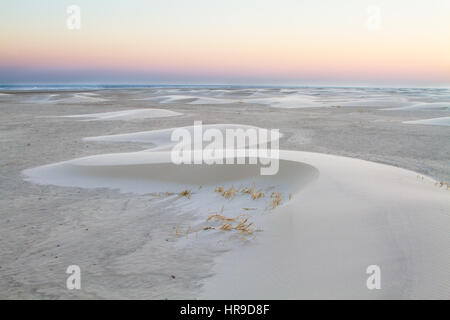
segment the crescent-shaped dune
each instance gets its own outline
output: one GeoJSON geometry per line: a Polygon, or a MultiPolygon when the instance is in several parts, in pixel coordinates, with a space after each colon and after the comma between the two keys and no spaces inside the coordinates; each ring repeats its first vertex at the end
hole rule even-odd
{"type": "Polygon", "coordinates": [[[450,280],[447,275],[450,264],[450,191],[431,179],[410,171],[390,166],[349,158],[302,152],[284,151],[281,158],[313,165],[320,173],[317,180],[310,184],[289,203],[274,214],[265,216],[262,224],[267,227],[256,243],[232,251],[220,257],[215,269],[215,275],[206,282],[201,298],[266,299],[342,299],[355,298],[359,299],[448,298],[450,294],[450,280]],[[365,272],[370,265],[379,266],[381,271],[381,290],[369,290],[365,283],[370,275],[365,272]]]}
{"type": "MultiPolygon", "coordinates": [[[[155,146],[148,150],[155,151],[169,150],[175,146],[178,142],[170,140],[174,131],[178,129],[183,129],[189,132],[190,136],[194,137],[194,130],[195,126],[186,126],[184,127],[163,129],[129,133],[91,137],[87,137],[83,138],[84,141],[93,142],[131,142],[148,144],[152,144],[155,146]]],[[[249,141],[245,139],[245,145],[241,148],[246,148],[253,147],[277,140],[283,136],[280,132],[279,137],[274,137],[267,129],[254,126],[235,124],[210,124],[201,126],[202,132],[212,129],[219,133],[225,138],[227,130],[241,130],[245,131],[250,130],[254,130],[258,137],[257,141],[253,144],[249,141]]]]}
{"type": "Polygon", "coordinates": [[[59,116],[65,118],[83,118],[83,121],[89,121],[112,120],[132,120],[148,118],[155,118],[176,116],[183,115],[180,113],[169,110],[151,108],[153,109],[135,109],[118,111],[99,113],[83,114],[75,115],[59,116]]]}
{"type": "Polygon", "coordinates": [[[202,186],[214,186],[234,183],[235,185],[255,182],[259,186],[282,186],[294,192],[316,176],[318,171],[312,166],[299,162],[280,159],[280,170],[274,175],[260,175],[261,163],[249,164],[249,159],[245,159],[248,164],[217,164],[209,165],[183,164],[177,165],[171,162],[171,151],[155,151],[153,152],[134,152],[98,155],[71,160],[29,169],[23,171],[26,180],[38,184],[49,184],[70,187],[95,188],[105,188],[118,189],[122,192],[133,192],[142,194],[158,192],[167,192],[187,188],[202,186]]]}
{"type": "MultiPolygon", "coordinates": [[[[225,186],[254,183],[264,190],[278,189],[295,195],[289,202],[284,196],[283,204],[268,213],[259,209],[254,214],[263,230],[247,246],[236,246],[218,258],[214,271],[214,276],[205,280],[201,298],[216,298],[288,299],[309,298],[448,298],[450,294],[450,280],[447,276],[450,265],[450,210],[449,191],[431,179],[403,169],[356,159],[313,153],[281,150],[280,155],[280,170],[275,176],[259,176],[260,165],[175,165],[170,162],[170,152],[143,152],[111,154],[82,158],[23,171],[27,180],[35,183],[65,186],[118,188],[123,192],[143,193],[171,191],[202,186],[188,202],[188,207],[200,209],[212,203],[217,203],[219,196],[212,192],[213,187],[219,185],[225,186]],[[381,290],[368,290],[366,269],[373,264],[381,268],[381,290]]],[[[233,210],[248,203],[248,198],[233,202],[233,210]]]]}
{"type": "Polygon", "coordinates": [[[426,119],[420,120],[406,121],[402,123],[411,124],[416,124],[431,125],[450,126],[450,117],[440,117],[438,118],[426,119]]]}

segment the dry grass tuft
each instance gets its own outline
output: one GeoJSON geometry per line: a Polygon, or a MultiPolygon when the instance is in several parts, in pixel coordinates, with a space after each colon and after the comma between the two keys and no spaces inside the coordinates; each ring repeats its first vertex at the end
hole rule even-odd
{"type": "Polygon", "coordinates": [[[228,231],[233,229],[233,228],[232,224],[228,223],[224,223],[220,228],[221,230],[225,230],[228,231]]]}
{"type": "Polygon", "coordinates": [[[189,199],[191,198],[191,194],[192,195],[190,190],[185,190],[183,191],[178,195],[183,196],[189,199]]]}
{"type": "Polygon", "coordinates": [[[235,186],[231,186],[229,189],[225,190],[223,186],[217,186],[214,191],[221,194],[221,195],[227,199],[230,199],[234,197],[238,191],[238,190],[233,187],[235,186]]]}
{"type": "MultiPolygon", "coordinates": [[[[213,214],[208,217],[207,221],[215,220],[216,221],[220,221],[222,224],[218,228],[224,231],[236,231],[240,233],[238,234],[245,235],[251,235],[256,230],[252,228],[253,222],[249,222],[249,216],[241,214],[234,218],[226,217],[222,214],[223,212],[223,206],[220,213],[213,214]]],[[[207,230],[214,229],[213,227],[204,227],[203,230],[207,230]]]]}
{"type": "Polygon", "coordinates": [[[245,194],[249,194],[253,200],[256,200],[261,198],[264,197],[264,193],[261,188],[257,191],[256,192],[255,185],[253,182],[252,187],[246,187],[242,189],[241,190],[241,186],[237,189],[232,186],[229,189],[225,190],[223,186],[219,186],[215,188],[215,192],[219,193],[227,199],[231,199],[232,198],[239,192],[245,194]]]}
{"type": "Polygon", "coordinates": [[[187,238],[191,230],[191,229],[190,225],[189,225],[186,232],[186,238],[187,238]]]}
{"type": "Polygon", "coordinates": [[[251,188],[246,187],[240,192],[242,193],[251,195],[252,199],[255,200],[262,198],[264,196],[264,192],[261,189],[257,191],[255,191],[255,184],[253,183],[251,188]]]}
{"type": "Polygon", "coordinates": [[[241,192],[245,194],[251,194],[254,189],[254,183],[252,188],[245,187],[244,190],[243,188],[241,192]]]}
{"type": "Polygon", "coordinates": [[[282,193],[278,192],[279,193],[272,193],[271,195],[271,199],[272,199],[268,206],[270,209],[274,209],[281,204],[282,197],[282,193]]]}
{"type": "Polygon", "coordinates": [[[249,234],[253,234],[253,232],[254,230],[250,228],[253,224],[252,222],[247,223],[248,219],[249,218],[242,218],[240,222],[233,228],[236,230],[240,231],[240,233],[249,234]]]}
{"type": "Polygon", "coordinates": [[[171,192],[155,192],[151,193],[151,196],[156,197],[161,197],[166,196],[166,197],[175,195],[175,193],[171,192]]]}
{"type": "Polygon", "coordinates": [[[210,215],[207,219],[207,221],[210,221],[212,219],[223,221],[235,221],[235,218],[229,218],[224,216],[220,214],[212,214],[214,215],[210,215]]]}
{"type": "Polygon", "coordinates": [[[441,182],[435,182],[435,186],[438,186],[439,188],[446,187],[446,190],[449,190],[450,185],[447,183],[443,181],[439,181],[441,182]]]}
{"type": "Polygon", "coordinates": [[[264,192],[261,190],[260,190],[256,192],[252,192],[252,199],[255,200],[262,198],[264,196],[264,192]]]}
{"type": "Polygon", "coordinates": [[[232,186],[222,194],[226,199],[230,199],[230,198],[234,197],[237,191],[237,190],[232,186]]]}

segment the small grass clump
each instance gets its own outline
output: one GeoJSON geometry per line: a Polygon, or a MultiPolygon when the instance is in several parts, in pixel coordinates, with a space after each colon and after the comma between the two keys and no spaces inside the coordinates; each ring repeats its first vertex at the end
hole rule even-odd
{"type": "Polygon", "coordinates": [[[240,231],[240,233],[247,234],[253,234],[253,232],[254,230],[250,228],[253,224],[252,222],[247,223],[248,219],[249,218],[242,218],[240,222],[233,228],[236,230],[240,231]]]}
{"type": "Polygon", "coordinates": [[[210,221],[212,219],[223,221],[235,221],[235,218],[229,218],[224,216],[220,214],[213,214],[208,217],[207,221],[210,221]]]}
{"type": "Polygon", "coordinates": [[[221,195],[227,199],[230,199],[234,197],[238,191],[238,190],[233,187],[235,186],[231,186],[229,189],[225,190],[223,186],[217,186],[214,191],[221,194],[221,195]]]}
{"type": "Polygon", "coordinates": [[[237,190],[232,186],[222,194],[226,199],[230,199],[230,198],[234,197],[237,191],[237,190]]]}
{"type": "Polygon", "coordinates": [[[228,231],[233,229],[233,228],[232,224],[228,223],[223,223],[225,224],[221,225],[220,229],[222,230],[226,230],[228,231]]]}
{"type": "Polygon", "coordinates": [[[171,196],[176,194],[172,192],[153,192],[152,191],[151,196],[156,197],[160,197],[167,196],[165,197],[171,196]]]}
{"type": "Polygon", "coordinates": [[[255,185],[253,182],[252,187],[246,187],[242,189],[241,190],[242,185],[237,189],[232,186],[228,189],[226,189],[222,186],[220,186],[216,187],[214,191],[221,194],[221,195],[227,199],[232,199],[237,193],[248,194],[250,195],[253,200],[256,200],[261,198],[264,197],[264,193],[262,189],[257,190],[256,192],[255,185]]]}
{"type": "MultiPolygon", "coordinates": [[[[229,217],[225,217],[222,213],[223,213],[223,206],[220,213],[213,214],[208,217],[207,221],[215,220],[216,221],[220,221],[222,224],[218,228],[224,231],[238,231],[240,234],[251,235],[255,230],[250,227],[254,224],[248,221],[249,217],[241,214],[234,218],[229,217]]],[[[205,227],[204,230],[208,230],[213,229],[213,227],[205,227]]]]}
{"type": "Polygon", "coordinates": [[[186,197],[188,199],[190,199],[192,194],[191,195],[191,191],[186,189],[186,190],[183,191],[178,195],[186,197]]]}
{"type": "Polygon", "coordinates": [[[274,209],[281,204],[282,197],[282,193],[281,192],[275,193],[275,192],[271,194],[271,202],[270,202],[268,207],[272,210],[274,209]]]}
{"type": "Polygon", "coordinates": [[[253,183],[251,188],[246,187],[241,191],[242,193],[251,195],[252,199],[255,200],[262,198],[264,196],[264,192],[261,189],[257,191],[255,191],[255,184],[253,183]]]}
{"type": "Polygon", "coordinates": [[[441,182],[435,182],[435,186],[438,186],[440,188],[446,187],[447,190],[449,190],[450,185],[447,183],[443,181],[439,181],[441,182]]]}
{"type": "Polygon", "coordinates": [[[191,229],[190,225],[189,225],[186,232],[186,236],[187,238],[189,234],[191,230],[191,229]]]}
{"type": "Polygon", "coordinates": [[[255,200],[262,198],[264,196],[264,192],[262,190],[258,190],[260,191],[254,192],[252,194],[252,199],[255,200]]]}

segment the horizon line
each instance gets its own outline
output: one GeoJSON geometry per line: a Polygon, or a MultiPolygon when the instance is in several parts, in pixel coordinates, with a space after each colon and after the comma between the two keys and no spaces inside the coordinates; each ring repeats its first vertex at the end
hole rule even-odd
{"type": "Polygon", "coordinates": [[[219,83],[208,84],[202,83],[185,83],[181,84],[165,83],[94,83],[90,82],[88,83],[0,83],[0,88],[5,87],[21,87],[30,86],[39,87],[52,86],[56,87],[73,86],[83,86],[92,87],[96,86],[115,87],[133,86],[136,87],[142,86],[143,87],[169,87],[167,86],[176,87],[243,87],[266,88],[369,88],[388,89],[392,88],[401,89],[450,89],[450,85],[434,86],[415,86],[393,85],[344,85],[332,84],[334,85],[327,84],[321,85],[319,84],[309,85],[276,84],[237,84],[227,83],[229,84],[219,83]]]}

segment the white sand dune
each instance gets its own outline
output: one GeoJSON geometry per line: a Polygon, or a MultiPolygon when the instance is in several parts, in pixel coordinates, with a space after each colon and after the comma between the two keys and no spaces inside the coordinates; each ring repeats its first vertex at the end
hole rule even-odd
{"type": "Polygon", "coordinates": [[[264,216],[264,231],[254,243],[223,255],[217,263],[214,276],[206,282],[201,298],[265,299],[356,298],[370,299],[387,298],[433,298],[448,299],[450,295],[450,281],[448,274],[450,263],[450,191],[435,185],[434,181],[407,170],[360,160],[320,154],[287,151],[282,153],[282,158],[314,166],[320,173],[318,179],[310,184],[289,203],[272,214],[264,216]],[[381,290],[368,290],[366,286],[366,268],[370,265],[378,265],[381,269],[381,290]]]}
{"type": "Polygon", "coordinates": [[[108,101],[107,99],[103,98],[97,97],[95,93],[78,93],[72,95],[68,97],[61,98],[54,101],[52,102],[57,103],[65,103],[69,104],[84,103],[95,103],[108,101]]]}
{"type": "MultiPolygon", "coordinates": [[[[189,238],[182,236],[175,245],[180,246],[194,245],[208,251],[211,245],[223,250],[233,248],[236,244],[241,245],[242,239],[249,240],[257,234],[241,235],[237,232],[224,232],[219,229],[218,221],[207,221],[210,214],[219,213],[227,217],[237,217],[243,215],[248,218],[254,229],[260,228],[260,222],[263,214],[268,212],[271,200],[269,195],[273,192],[280,192],[287,196],[298,192],[317,177],[318,173],[314,167],[302,163],[283,161],[277,175],[260,176],[260,165],[174,165],[170,159],[170,152],[154,152],[109,154],[77,159],[26,170],[23,173],[27,181],[39,184],[49,184],[68,187],[97,188],[116,189],[124,193],[149,194],[164,202],[165,212],[175,212],[179,214],[195,212],[195,218],[189,220],[189,228],[196,236],[189,238]],[[225,191],[231,188],[240,189],[253,187],[267,195],[260,199],[253,200],[249,194],[237,192],[229,199],[214,191],[221,186],[225,191]],[[190,193],[189,200],[179,194],[187,189],[190,193]],[[214,226],[216,230],[201,232],[207,227],[214,226]],[[250,208],[250,212],[243,209],[250,208]]],[[[182,232],[186,232],[186,224],[182,232]]]]}
{"type": "Polygon", "coordinates": [[[336,88],[288,88],[282,89],[274,88],[244,89],[196,89],[162,89],[150,92],[149,96],[140,97],[134,100],[148,100],[166,104],[181,103],[197,105],[206,104],[220,104],[243,103],[267,105],[276,108],[305,108],[335,106],[384,108],[388,110],[394,110],[414,108],[436,109],[441,108],[448,109],[449,105],[446,101],[447,94],[439,95],[434,91],[420,90],[390,90],[350,89],[343,90],[336,88]]]}
{"type": "Polygon", "coordinates": [[[248,103],[252,103],[268,105],[275,108],[303,108],[322,107],[327,106],[322,102],[317,100],[310,96],[305,95],[293,94],[287,94],[289,95],[278,96],[274,96],[257,98],[253,98],[245,99],[244,102],[248,103]]]}
{"type": "Polygon", "coordinates": [[[235,99],[230,99],[218,97],[213,97],[194,95],[163,95],[161,96],[154,96],[145,98],[137,99],[135,100],[149,100],[156,101],[163,104],[183,103],[190,104],[222,104],[235,103],[239,101],[235,99]]]}
{"type": "Polygon", "coordinates": [[[167,95],[163,94],[165,95],[158,95],[141,98],[137,98],[133,100],[144,101],[156,101],[156,102],[169,104],[174,103],[180,103],[192,100],[197,98],[195,96],[185,95],[167,95]]]}
{"type": "Polygon", "coordinates": [[[21,102],[25,103],[40,104],[75,104],[96,103],[108,101],[108,99],[97,97],[98,94],[86,92],[88,93],[82,93],[66,94],[68,93],[54,94],[40,93],[32,95],[31,97],[24,98],[21,102]]]}
{"type": "Polygon", "coordinates": [[[345,107],[372,107],[381,108],[386,107],[393,108],[400,107],[402,108],[411,104],[406,98],[399,98],[395,99],[389,98],[367,99],[363,97],[360,99],[350,99],[350,101],[340,102],[339,105],[345,107]]]}
{"type": "MultiPolygon", "coordinates": [[[[167,128],[169,129],[154,130],[130,133],[113,135],[109,135],[83,138],[84,141],[115,142],[134,142],[154,145],[155,146],[149,150],[155,151],[156,150],[168,150],[178,143],[171,140],[171,136],[174,130],[179,128],[167,128]]],[[[259,139],[258,144],[262,144],[273,141],[271,136],[267,129],[257,127],[253,126],[232,124],[212,124],[208,125],[203,125],[202,130],[204,131],[212,129],[220,131],[225,138],[226,130],[235,130],[239,129],[243,130],[254,129],[262,139],[259,139]]],[[[181,127],[187,130],[194,137],[194,126],[181,127]]],[[[251,145],[246,139],[246,145],[241,147],[243,148],[256,147],[256,145],[251,145]]],[[[283,137],[281,133],[279,137],[283,137]]]]}
{"type": "Polygon", "coordinates": [[[393,110],[391,111],[400,110],[450,110],[450,103],[446,102],[429,102],[425,103],[411,103],[408,105],[397,107],[380,109],[383,110],[393,110]]]}
{"type": "Polygon", "coordinates": [[[22,172],[27,180],[34,183],[87,188],[105,188],[118,189],[122,192],[133,192],[141,194],[172,191],[185,188],[197,187],[201,185],[215,186],[233,183],[234,185],[261,182],[257,185],[267,184],[263,181],[278,181],[272,185],[283,185],[285,189],[294,192],[300,188],[305,177],[310,178],[315,175],[316,170],[311,166],[290,161],[286,161],[278,173],[271,176],[260,176],[261,165],[240,164],[220,165],[174,165],[171,160],[171,151],[156,151],[154,152],[138,152],[107,154],[80,158],[25,170],[22,172]],[[306,167],[310,172],[305,174],[306,167]]]}
{"type": "Polygon", "coordinates": [[[440,118],[424,119],[422,120],[406,121],[402,123],[411,124],[416,124],[431,125],[450,126],[450,117],[438,117],[440,118]]]}
{"type": "Polygon", "coordinates": [[[218,185],[246,185],[254,183],[268,193],[272,190],[281,190],[283,194],[282,206],[273,211],[262,211],[264,205],[256,205],[255,200],[241,198],[226,202],[234,212],[244,206],[257,206],[253,216],[264,230],[245,246],[237,245],[217,260],[214,276],[206,281],[201,298],[251,299],[342,298],[450,298],[450,280],[447,275],[450,264],[450,191],[435,185],[433,180],[400,168],[354,159],[306,152],[280,151],[280,171],[274,176],[260,176],[260,165],[175,165],[170,162],[170,152],[141,152],[99,155],[57,163],[23,171],[26,180],[36,183],[89,188],[104,187],[139,193],[181,191],[184,187],[195,191],[193,197],[179,210],[198,209],[204,219],[208,212],[205,207],[221,205],[220,197],[211,190],[218,185]],[[381,266],[382,289],[370,291],[366,287],[366,268],[370,265],[381,266]],[[294,194],[293,200],[288,201],[287,193],[294,194]]]}
{"type": "MultiPolygon", "coordinates": [[[[193,117],[209,124],[223,118],[230,122],[283,128],[289,135],[286,144],[297,150],[321,150],[325,153],[353,154],[357,157],[392,163],[450,181],[446,156],[450,147],[445,142],[446,127],[411,125],[391,125],[403,121],[449,116],[443,107],[449,96],[447,90],[328,88],[260,89],[156,89],[98,90],[99,97],[109,99],[111,103],[85,103],[82,111],[74,111],[77,104],[52,104],[59,99],[70,97],[74,89],[43,92],[43,88],[27,88],[26,92],[1,97],[3,114],[0,122],[5,131],[2,137],[1,205],[4,217],[1,226],[2,243],[0,276],[1,298],[106,298],[194,299],[199,298],[440,298],[450,299],[450,280],[449,189],[411,171],[359,160],[312,153],[281,151],[280,174],[273,176],[260,176],[260,166],[226,165],[222,166],[190,165],[174,166],[169,159],[171,129],[147,131],[172,126],[163,124],[175,120],[178,125],[192,125],[193,117]],[[248,98],[269,98],[298,95],[318,105],[333,106],[356,102],[364,108],[364,101],[384,104],[399,99],[407,105],[422,104],[422,109],[380,113],[379,108],[365,108],[363,113],[353,107],[275,112],[266,106],[253,109],[251,104],[206,108],[195,104],[196,97],[180,101],[173,108],[157,108],[192,112],[192,116],[125,122],[91,122],[71,121],[103,119],[142,119],[142,114],[127,113],[146,104],[132,99],[160,95],[180,95],[244,101],[248,98]],[[255,231],[251,234],[221,229],[222,220],[207,219],[216,212],[230,218],[248,217],[255,231]],[[28,169],[23,172],[26,181],[46,186],[28,185],[17,170],[60,160],[62,155],[71,155],[128,151],[134,146],[139,152],[99,155],[28,169]],[[82,269],[82,291],[65,289],[65,267],[77,263],[82,269]],[[370,265],[381,266],[381,290],[368,290],[366,268],[370,265]],[[270,210],[271,192],[282,192],[281,205],[270,210]],[[47,116],[54,108],[59,116],[93,112],[61,121],[47,116]],[[241,188],[254,186],[265,194],[255,200],[241,188]],[[226,190],[232,186],[240,190],[229,199],[215,189],[226,190]],[[93,135],[83,144],[69,142],[93,135]],[[249,111],[245,116],[238,112],[240,106],[249,111]],[[113,141],[134,142],[130,147],[113,141]],[[185,190],[190,191],[190,198],[181,193],[185,190]],[[34,99],[37,105],[24,104],[34,99]],[[123,134],[103,136],[111,132],[123,134]]],[[[215,127],[221,130],[231,125],[222,124],[215,127]]]]}
{"type": "Polygon", "coordinates": [[[98,96],[101,94],[94,92],[81,92],[83,93],[79,93],[79,95],[90,96],[98,96]]]}
{"type": "Polygon", "coordinates": [[[44,94],[40,93],[42,94],[37,94],[33,95],[30,97],[19,97],[21,103],[41,104],[51,104],[59,100],[56,99],[61,95],[59,94],[44,94]]]}
{"type": "Polygon", "coordinates": [[[188,103],[189,104],[199,104],[197,105],[206,104],[226,104],[237,103],[241,100],[223,98],[203,97],[196,97],[196,100],[193,101],[188,103]]]}
{"type": "Polygon", "coordinates": [[[112,120],[134,120],[148,118],[155,118],[176,116],[183,115],[180,113],[163,109],[132,109],[130,110],[126,110],[109,112],[99,113],[85,114],[75,115],[59,116],[66,118],[89,118],[83,121],[89,121],[112,120]]]}

